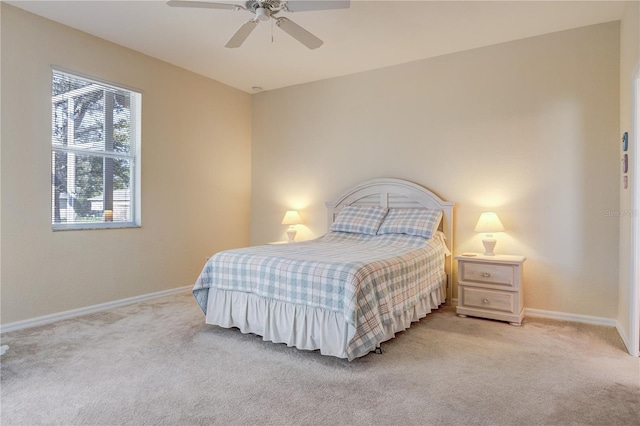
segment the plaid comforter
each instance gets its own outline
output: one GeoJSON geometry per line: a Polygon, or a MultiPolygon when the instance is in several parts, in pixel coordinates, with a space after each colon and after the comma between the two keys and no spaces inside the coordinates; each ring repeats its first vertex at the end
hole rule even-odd
{"type": "Polygon", "coordinates": [[[428,239],[400,234],[379,235],[375,236],[340,232],[330,232],[315,240],[290,244],[260,246],[224,251],[216,254],[208,260],[193,289],[193,294],[205,314],[209,287],[250,293],[282,302],[329,310],[342,314],[347,322],[357,331],[346,349],[348,360],[364,355],[376,347],[384,336],[383,326],[391,323],[392,319],[416,305],[418,301],[443,283],[445,278],[444,265],[445,246],[438,238],[428,239]]]}

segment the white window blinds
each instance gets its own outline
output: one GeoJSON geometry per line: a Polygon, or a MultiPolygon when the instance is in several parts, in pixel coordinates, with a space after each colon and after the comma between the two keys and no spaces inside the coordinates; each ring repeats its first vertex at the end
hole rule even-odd
{"type": "Polygon", "coordinates": [[[51,213],[53,229],[73,229],[138,226],[140,222],[138,180],[140,161],[140,113],[141,97],[140,93],[55,70],[52,79],[52,149],[51,176],[52,194],[51,213]]]}

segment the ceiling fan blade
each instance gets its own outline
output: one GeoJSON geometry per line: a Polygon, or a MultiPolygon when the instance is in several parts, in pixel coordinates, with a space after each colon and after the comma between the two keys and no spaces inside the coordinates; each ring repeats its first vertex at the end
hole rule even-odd
{"type": "Polygon", "coordinates": [[[235,48],[240,47],[253,30],[257,25],[259,21],[256,19],[245,22],[229,40],[225,46],[225,47],[230,48],[235,48]]]}
{"type": "Polygon", "coordinates": [[[292,0],[285,3],[284,10],[291,12],[295,12],[314,11],[321,10],[342,9],[350,8],[350,0],[345,0],[341,1],[335,0],[292,0]]]}
{"type": "Polygon", "coordinates": [[[236,4],[222,3],[208,2],[194,1],[172,0],[167,1],[167,5],[173,7],[181,7],[200,8],[223,9],[231,10],[246,9],[244,6],[236,4]]]}
{"type": "Polygon", "coordinates": [[[276,18],[276,25],[291,36],[310,49],[315,49],[319,47],[323,44],[323,41],[308,31],[292,21],[287,18],[283,17],[276,18]]]}

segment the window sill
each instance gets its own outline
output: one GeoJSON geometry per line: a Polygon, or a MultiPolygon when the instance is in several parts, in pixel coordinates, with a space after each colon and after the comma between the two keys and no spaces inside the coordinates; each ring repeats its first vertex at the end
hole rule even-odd
{"type": "Polygon", "coordinates": [[[84,230],[116,229],[131,228],[139,228],[142,226],[140,224],[133,222],[111,222],[109,223],[99,222],[97,223],[86,223],[64,224],[52,224],[52,231],[61,231],[84,230]]]}

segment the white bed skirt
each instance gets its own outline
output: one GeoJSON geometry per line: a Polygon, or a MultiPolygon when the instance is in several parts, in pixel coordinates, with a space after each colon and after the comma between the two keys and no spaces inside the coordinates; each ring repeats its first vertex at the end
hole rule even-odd
{"type": "MultiPolygon", "coordinates": [[[[346,348],[355,334],[355,328],[346,322],[342,314],[322,309],[286,303],[263,298],[254,294],[210,288],[207,303],[206,323],[226,328],[237,327],[243,333],[252,333],[263,337],[263,340],[278,343],[284,343],[288,346],[306,350],[319,350],[321,354],[347,359],[346,348]]],[[[384,326],[385,336],[378,343],[391,339],[395,333],[409,328],[412,322],[416,322],[445,302],[446,292],[442,286],[437,286],[415,306],[401,315],[395,317],[393,322],[384,326]]]]}

